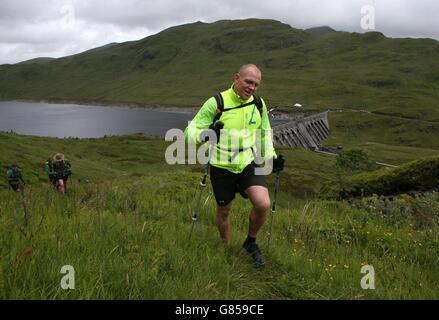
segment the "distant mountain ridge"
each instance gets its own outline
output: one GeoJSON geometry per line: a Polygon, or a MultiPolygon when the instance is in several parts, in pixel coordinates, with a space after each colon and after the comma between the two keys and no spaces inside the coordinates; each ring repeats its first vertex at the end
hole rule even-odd
{"type": "Polygon", "coordinates": [[[248,19],[243,20],[223,20],[212,23],[197,22],[173,27],[140,40],[108,45],[71,56],[37,63],[24,63],[0,66],[0,99],[17,99],[79,101],[93,101],[104,103],[196,107],[213,94],[230,86],[233,73],[244,63],[256,63],[263,71],[263,82],[259,92],[270,105],[287,107],[299,102],[305,106],[320,110],[331,108],[345,108],[366,110],[418,119],[439,121],[439,42],[429,39],[389,39],[377,31],[362,34],[336,31],[329,27],[320,27],[301,30],[275,20],[248,19]]]}
{"type": "Polygon", "coordinates": [[[306,29],[304,30],[307,32],[314,35],[324,35],[336,32],[338,32],[328,26],[321,26],[317,27],[314,27],[306,29]]]}
{"type": "Polygon", "coordinates": [[[18,64],[30,64],[34,63],[43,64],[51,61],[55,59],[56,58],[46,57],[38,57],[40,58],[36,58],[24,61],[17,63],[18,64]]]}

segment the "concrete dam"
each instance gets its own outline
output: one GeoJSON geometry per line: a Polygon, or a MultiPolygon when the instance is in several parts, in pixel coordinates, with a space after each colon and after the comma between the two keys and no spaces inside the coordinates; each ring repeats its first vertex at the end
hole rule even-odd
{"type": "Polygon", "coordinates": [[[309,116],[298,115],[290,121],[286,123],[279,125],[273,127],[273,143],[277,145],[281,145],[293,148],[299,147],[314,151],[319,150],[322,141],[329,136],[329,130],[328,111],[327,111],[309,116]]]}

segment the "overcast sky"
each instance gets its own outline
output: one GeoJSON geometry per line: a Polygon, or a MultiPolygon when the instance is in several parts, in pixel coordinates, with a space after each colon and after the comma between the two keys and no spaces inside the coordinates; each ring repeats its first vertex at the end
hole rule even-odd
{"type": "Polygon", "coordinates": [[[356,32],[364,32],[372,27],[390,37],[427,37],[439,40],[439,0],[270,0],[266,1],[242,0],[68,0],[0,0],[0,63],[14,63],[38,57],[59,57],[77,53],[113,42],[121,42],[140,39],[171,26],[198,21],[211,22],[223,19],[233,19],[256,18],[274,19],[301,29],[324,25],[328,25],[337,30],[356,32]]]}

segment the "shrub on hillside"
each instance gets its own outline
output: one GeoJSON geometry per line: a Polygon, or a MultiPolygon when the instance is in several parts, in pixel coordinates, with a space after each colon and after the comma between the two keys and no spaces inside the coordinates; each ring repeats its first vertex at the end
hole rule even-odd
{"type": "Polygon", "coordinates": [[[394,227],[399,228],[406,226],[410,226],[419,229],[431,228],[439,224],[439,193],[433,191],[428,193],[416,193],[414,192],[409,194],[405,193],[397,196],[382,196],[374,195],[369,197],[365,197],[353,200],[352,203],[357,208],[366,210],[371,215],[382,218],[386,222],[394,227]]]}
{"type": "Polygon", "coordinates": [[[439,187],[439,156],[436,156],[428,158],[414,161],[393,169],[383,169],[367,173],[361,173],[347,178],[344,186],[339,192],[340,198],[346,198],[360,196],[367,196],[375,194],[380,195],[394,195],[416,190],[437,190],[439,187]]]}
{"type": "Polygon", "coordinates": [[[331,197],[339,197],[340,192],[348,187],[347,182],[347,177],[354,174],[362,172],[376,170],[377,167],[373,161],[371,161],[367,153],[360,149],[352,149],[343,151],[337,155],[336,160],[335,167],[336,183],[334,184],[332,183],[328,185],[324,186],[322,190],[325,195],[331,197]]]}
{"type": "Polygon", "coordinates": [[[376,168],[375,164],[370,159],[367,153],[360,149],[354,149],[343,151],[337,155],[336,160],[336,167],[344,172],[353,173],[372,170],[376,168]]]}

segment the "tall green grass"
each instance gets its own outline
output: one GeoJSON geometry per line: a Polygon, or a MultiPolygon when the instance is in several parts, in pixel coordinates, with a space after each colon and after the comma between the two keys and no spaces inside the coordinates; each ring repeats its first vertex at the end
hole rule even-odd
{"type": "MultiPolygon", "coordinates": [[[[24,198],[12,192],[0,193],[1,208],[0,295],[1,299],[437,299],[439,286],[438,257],[437,249],[439,242],[437,224],[416,229],[409,218],[398,225],[379,214],[372,214],[363,208],[343,202],[327,201],[303,201],[284,199],[278,203],[270,249],[267,253],[268,222],[262,229],[258,240],[268,259],[267,265],[260,269],[254,269],[248,256],[242,252],[241,246],[247,231],[249,204],[238,198],[232,210],[232,246],[226,247],[220,242],[214,221],[214,204],[211,200],[201,210],[190,240],[191,217],[199,174],[160,173],[147,180],[139,179],[98,184],[74,185],[65,197],[57,194],[48,186],[35,190],[25,190],[24,198]],[[372,265],[376,271],[375,290],[363,290],[360,285],[363,276],[360,272],[362,265],[372,265]],[[75,290],[63,290],[59,284],[63,276],[60,271],[65,264],[75,268],[75,290]],[[25,227],[22,201],[25,201],[30,213],[29,225],[25,227]]],[[[432,200],[439,201],[436,194],[432,200]]]]}
{"type": "MultiPolygon", "coordinates": [[[[325,181],[334,180],[335,157],[297,149],[278,148],[287,160],[281,179],[270,249],[267,251],[269,219],[259,232],[258,242],[267,258],[267,266],[256,270],[241,246],[247,234],[249,203],[238,195],[232,209],[232,244],[226,248],[220,240],[215,223],[215,200],[204,201],[211,190],[209,185],[203,194],[199,217],[190,240],[191,219],[202,173],[200,166],[169,166],[164,161],[163,156],[168,143],[159,140],[136,135],[101,139],[55,139],[0,134],[1,153],[0,160],[3,169],[16,156],[29,182],[23,193],[13,193],[3,179],[0,194],[0,299],[438,299],[438,215],[418,216],[396,210],[385,216],[381,200],[373,198],[353,203],[320,200],[316,197],[325,181]],[[72,161],[73,175],[68,184],[68,193],[64,196],[55,192],[45,176],[41,165],[47,156],[61,150],[72,161]],[[375,290],[363,290],[360,285],[363,265],[372,265],[376,271],[375,290]],[[66,275],[59,273],[65,264],[75,268],[75,290],[63,290],[59,282],[66,275]]],[[[434,212],[439,204],[438,195],[432,192],[419,206],[434,212]]],[[[410,204],[401,199],[397,204],[410,209],[410,204]]],[[[268,176],[269,186],[274,184],[273,176],[268,176]]]]}

